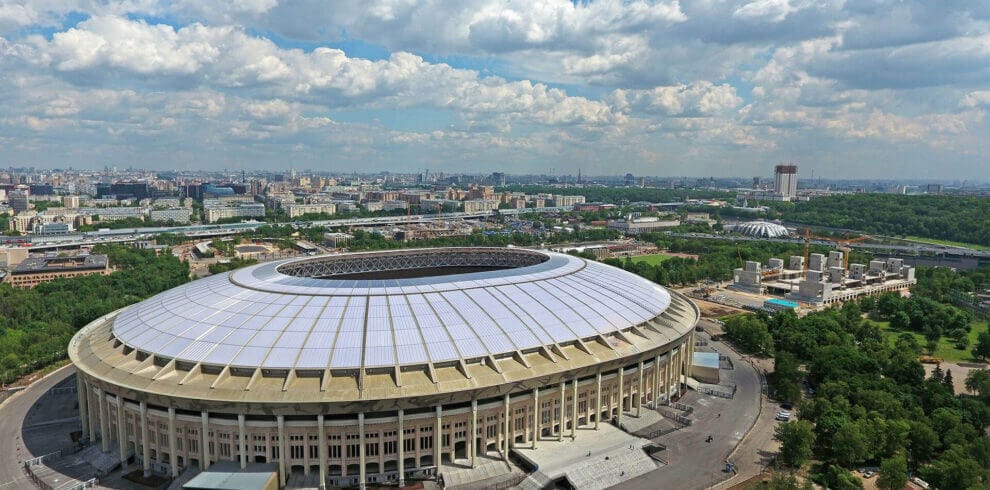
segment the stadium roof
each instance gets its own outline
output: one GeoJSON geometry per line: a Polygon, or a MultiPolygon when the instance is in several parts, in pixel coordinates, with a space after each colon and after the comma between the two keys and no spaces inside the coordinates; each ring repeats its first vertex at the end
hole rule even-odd
{"type": "Polygon", "coordinates": [[[779,224],[763,221],[751,221],[734,226],[734,231],[750,236],[766,238],[775,238],[789,235],[787,228],[779,224]]]}
{"type": "Polygon", "coordinates": [[[499,358],[554,345],[562,345],[621,331],[658,317],[671,303],[671,295],[662,287],[636,275],[596,262],[561,254],[520,249],[460,248],[456,249],[427,249],[336,255],[267,263],[199,280],[152,297],[120,313],[113,322],[112,334],[127,346],[158,357],[187,363],[243,368],[314,370],[373,368],[453,362],[482,358],[499,358]]]}

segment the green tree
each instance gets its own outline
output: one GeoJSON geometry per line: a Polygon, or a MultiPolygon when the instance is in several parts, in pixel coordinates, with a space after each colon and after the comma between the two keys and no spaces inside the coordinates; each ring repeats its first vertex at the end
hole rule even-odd
{"type": "Polygon", "coordinates": [[[831,449],[835,458],[836,462],[845,467],[851,467],[865,460],[869,448],[867,444],[866,435],[858,424],[854,422],[845,424],[836,432],[832,438],[831,449]]]}
{"type": "Polygon", "coordinates": [[[970,393],[979,394],[983,396],[990,395],[990,370],[984,369],[972,369],[967,375],[965,381],[965,387],[970,393]]]}
{"type": "Polygon", "coordinates": [[[881,462],[877,484],[878,488],[890,490],[899,490],[905,486],[907,482],[907,464],[906,459],[903,453],[899,453],[891,457],[883,459],[881,462]]]}
{"type": "Polygon", "coordinates": [[[914,420],[910,422],[911,429],[908,435],[908,446],[911,458],[912,464],[916,466],[928,462],[939,443],[939,436],[925,420],[914,420]]]}
{"type": "Polygon", "coordinates": [[[764,355],[773,355],[773,339],[769,332],[765,323],[757,317],[750,315],[731,317],[726,323],[724,327],[727,336],[743,350],[749,353],[764,355]]]}
{"type": "Polygon", "coordinates": [[[975,345],[971,351],[973,356],[981,360],[986,360],[990,355],[990,331],[978,333],[975,345]]]}
{"type": "Polygon", "coordinates": [[[890,328],[897,330],[909,330],[911,325],[911,319],[907,312],[902,311],[898,311],[893,314],[890,320],[890,328]]]}
{"type": "Polygon", "coordinates": [[[769,480],[765,481],[760,488],[764,490],[803,490],[812,488],[810,483],[808,482],[801,484],[793,473],[778,471],[774,471],[771,475],[769,480]]]}
{"type": "Polygon", "coordinates": [[[777,399],[790,402],[797,401],[800,397],[801,392],[800,383],[802,377],[796,357],[787,351],[777,353],[774,360],[774,369],[773,378],[776,390],[777,399]]]}
{"type": "Polygon", "coordinates": [[[802,466],[812,455],[812,446],[814,442],[814,427],[811,422],[804,420],[795,421],[795,422],[780,424],[775,430],[775,439],[781,443],[780,456],[783,462],[788,466],[797,468],[802,466]]]}

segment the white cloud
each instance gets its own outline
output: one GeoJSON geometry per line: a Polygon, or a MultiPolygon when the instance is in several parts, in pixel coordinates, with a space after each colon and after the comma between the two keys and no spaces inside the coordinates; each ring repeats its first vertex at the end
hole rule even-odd
{"type": "Polygon", "coordinates": [[[631,112],[669,116],[711,116],[735,108],[743,102],[736,94],[735,88],[727,84],[715,85],[707,80],[686,85],[656,87],[650,90],[616,90],[611,94],[610,101],[616,111],[627,114],[631,112]]]}
{"type": "Polygon", "coordinates": [[[744,162],[746,175],[779,158],[830,162],[863,149],[910,162],[932,155],[958,175],[980,168],[973,156],[987,153],[990,138],[985,111],[990,104],[990,13],[978,3],[934,4],[918,0],[861,2],[790,0],[662,1],[476,0],[345,0],[329,5],[319,0],[182,1],[0,0],[0,157],[48,154],[70,159],[159,152],[161,160],[194,161],[197,150],[220,162],[259,161],[286,156],[320,163],[330,153],[342,162],[423,165],[464,167],[463,162],[538,170],[566,164],[617,170],[601,162],[629,161],[630,170],[717,173],[728,162],[744,162]],[[684,167],[656,167],[657,162],[683,162],[684,167]]]}

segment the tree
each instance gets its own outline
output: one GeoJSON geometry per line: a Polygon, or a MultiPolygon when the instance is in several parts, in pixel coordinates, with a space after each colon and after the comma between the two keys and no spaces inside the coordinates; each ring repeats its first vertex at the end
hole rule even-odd
{"type": "Polygon", "coordinates": [[[780,456],[784,464],[795,468],[800,467],[812,456],[812,446],[814,442],[814,427],[811,422],[804,420],[800,420],[795,422],[780,424],[775,431],[775,439],[781,442],[780,456]]]}
{"type": "Polygon", "coordinates": [[[950,369],[947,369],[944,377],[942,381],[943,385],[948,388],[949,392],[954,394],[953,377],[950,369]]]}
{"type": "Polygon", "coordinates": [[[970,393],[984,395],[982,396],[990,395],[990,370],[984,369],[972,369],[967,375],[965,381],[965,387],[970,393]]]}
{"type": "Polygon", "coordinates": [[[879,488],[891,490],[899,490],[905,486],[907,482],[907,463],[903,453],[899,453],[891,457],[882,459],[877,484],[879,488]]]}
{"type": "Polygon", "coordinates": [[[986,360],[990,355],[990,331],[982,332],[977,336],[976,343],[971,352],[973,356],[981,360],[986,360]]]}
{"type": "Polygon", "coordinates": [[[911,429],[908,435],[908,445],[913,466],[917,466],[930,460],[932,455],[939,443],[939,439],[938,435],[926,421],[914,420],[910,422],[911,429]]]}
{"type": "Polygon", "coordinates": [[[832,437],[831,449],[837,463],[845,467],[851,467],[865,459],[868,449],[866,436],[857,422],[844,424],[832,437]]]}
{"type": "Polygon", "coordinates": [[[768,490],[795,490],[812,489],[810,483],[806,481],[802,486],[799,482],[795,475],[791,473],[774,471],[771,475],[770,479],[764,483],[763,489],[768,490]]]}
{"type": "Polygon", "coordinates": [[[899,331],[909,330],[911,323],[911,319],[907,312],[902,311],[898,311],[892,315],[890,321],[890,327],[895,330],[901,330],[899,331]]]}
{"type": "Polygon", "coordinates": [[[943,382],[944,377],[944,373],[941,368],[940,364],[936,364],[932,371],[932,372],[929,378],[931,380],[939,383],[943,382]]]}
{"type": "Polygon", "coordinates": [[[780,400],[793,402],[800,398],[800,382],[802,375],[798,368],[798,360],[791,354],[785,351],[777,353],[774,360],[774,372],[773,377],[776,389],[776,397],[780,400]]]}

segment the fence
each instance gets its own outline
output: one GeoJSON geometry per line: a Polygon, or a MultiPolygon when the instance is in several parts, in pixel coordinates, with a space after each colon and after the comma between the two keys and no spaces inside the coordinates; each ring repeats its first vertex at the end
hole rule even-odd
{"type": "Polygon", "coordinates": [[[23,464],[27,474],[33,483],[43,490],[54,490],[51,486],[45,482],[34,472],[33,468],[37,466],[45,466],[48,462],[56,460],[60,458],[62,454],[60,450],[45,455],[25,460],[23,464]]]}
{"type": "Polygon", "coordinates": [[[695,409],[693,407],[679,402],[673,402],[670,406],[678,410],[680,410],[688,413],[692,413],[695,409]]]}
{"type": "Polygon", "coordinates": [[[504,490],[518,486],[524,480],[530,475],[526,474],[523,474],[521,475],[517,475],[508,480],[489,485],[486,487],[495,490],[504,490]]]}
{"type": "MultiPolygon", "coordinates": [[[[661,429],[655,430],[645,434],[641,437],[648,439],[655,439],[667,434],[674,432],[680,429],[679,425],[678,427],[672,427],[661,429]]],[[[664,449],[666,448],[664,445],[664,449]]]]}
{"type": "Polygon", "coordinates": [[[57,387],[50,389],[50,393],[54,395],[63,394],[77,393],[77,386],[68,386],[66,387],[57,387]]]}

